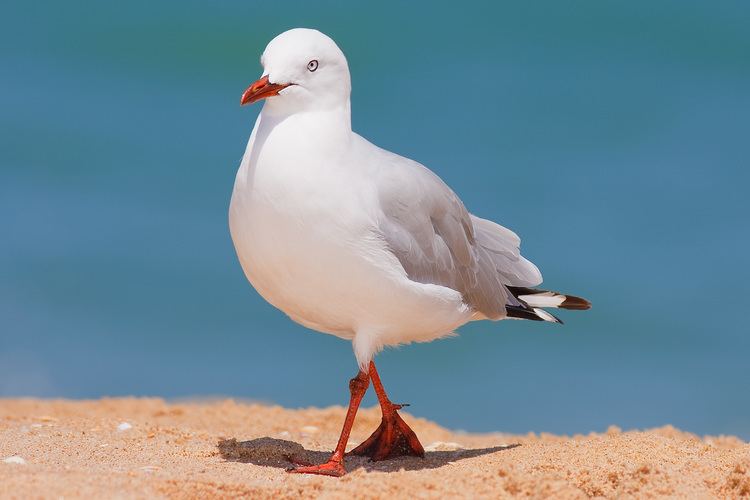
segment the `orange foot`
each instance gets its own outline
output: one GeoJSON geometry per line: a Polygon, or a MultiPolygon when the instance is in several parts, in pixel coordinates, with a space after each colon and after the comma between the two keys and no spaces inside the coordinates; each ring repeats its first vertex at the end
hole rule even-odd
{"type": "MultiPolygon", "coordinates": [[[[344,467],[343,461],[332,459],[325,463],[318,465],[310,465],[306,464],[297,466],[286,470],[290,473],[313,474],[324,475],[336,477],[344,476],[347,472],[344,467]]],[[[294,460],[296,464],[301,462],[294,460]]]]}
{"type": "Polygon", "coordinates": [[[384,413],[380,426],[376,430],[368,439],[348,453],[353,455],[368,456],[374,461],[378,461],[403,456],[413,456],[424,457],[424,449],[413,430],[405,423],[397,412],[403,406],[394,404],[391,410],[384,413]]]}

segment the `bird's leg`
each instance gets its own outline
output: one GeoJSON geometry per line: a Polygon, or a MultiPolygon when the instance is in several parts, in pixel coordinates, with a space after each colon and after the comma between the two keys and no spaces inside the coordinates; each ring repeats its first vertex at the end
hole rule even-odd
{"type": "Polygon", "coordinates": [[[288,472],[297,473],[319,474],[340,477],[347,473],[344,464],[344,460],[345,450],[359,405],[369,385],[369,378],[367,373],[360,371],[355,378],[351,379],[349,383],[350,393],[350,402],[338,443],[329,460],[325,464],[299,466],[288,470],[288,472]]]}
{"type": "Polygon", "coordinates": [[[409,455],[423,457],[424,450],[415,433],[402,419],[397,411],[405,405],[395,404],[390,401],[385,391],[373,362],[371,361],[369,367],[369,375],[381,406],[382,414],[382,420],[380,425],[372,435],[349,453],[355,455],[363,455],[368,456],[375,461],[409,455]]]}

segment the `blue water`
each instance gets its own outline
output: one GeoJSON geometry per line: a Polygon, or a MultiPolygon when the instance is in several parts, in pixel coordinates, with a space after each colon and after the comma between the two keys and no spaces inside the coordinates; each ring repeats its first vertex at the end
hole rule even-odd
{"type": "Polygon", "coordinates": [[[282,2],[17,2],[4,6],[0,34],[0,396],[87,397],[110,395],[225,395],[271,401],[293,407],[345,403],[356,366],[349,343],[302,328],[264,302],[246,282],[233,251],[227,227],[227,208],[235,171],[260,107],[239,108],[239,94],[260,74],[259,55],[272,35],[294,26],[318,27],[335,38],[348,56],[353,73],[353,127],[375,143],[427,164],[452,186],[473,212],[506,225],[522,235],[524,253],[541,267],[548,287],[581,294],[595,303],[591,312],[563,312],[564,326],[524,322],[476,323],[462,328],[460,337],[387,351],[377,358],[385,384],[395,401],[413,403],[410,411],[456,429],[571,433],[605,429],[610,423],[633,429],[670,423],[697,433],[733,433],[750,439],[749,231],[750,133],[750,5],[746,1],[512,2],[479,4],[302,2],[282,2]]]}

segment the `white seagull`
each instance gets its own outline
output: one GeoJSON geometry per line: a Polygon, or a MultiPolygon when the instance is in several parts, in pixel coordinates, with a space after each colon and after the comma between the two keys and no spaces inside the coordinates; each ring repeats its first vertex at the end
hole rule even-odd
{"type": "Polygon", "coordinates": [[[372,358],[386,346],[430,341],[449,335],[465,322],[511,318],[560,322],[543,308],[588,309],[590,305],[585,299],[532,288],[543,282],[538,268],[519,254],[520,238],[509,229],[469,213],[459,198],[439,177],[423,165],[373,145],[350,128],[350,75],[346,58],[333,39],[313,29],[291,29],[271,40],[261,58],[263,76],[249,87],[240,98],[242,105],[265,99],[237,173],[229,211],[230,231],[239,260],[250,283],[266,300],[303,326],[351,341],[360,372],[349,382],[351,399],[340,439],[329,461],[321,465],[300,464],[289,471],[343,476],[345,449],[358,406],[372,379],[383,413],[382,423],[371,437],[350,452],[379,460],[404,455],[425,455],[419,439],[397,413],[402,405],[392,403],[385,393],[372,358]]]}

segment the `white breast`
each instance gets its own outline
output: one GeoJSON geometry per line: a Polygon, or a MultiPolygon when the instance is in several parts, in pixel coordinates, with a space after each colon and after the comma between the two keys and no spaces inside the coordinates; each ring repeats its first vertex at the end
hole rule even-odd
{"type": "Polygon", "coordinates": [[[240,261],[249,280],[264,298],[299,322],[319,330],[349,338],[354,335],[356,313],[350,307],[358,298],[352,296],[355,281],[367,288],[366,278],[380,275],[367,270],[367,253],[379,250],[371,232],[375,224],[366,208],[367,200],[354,198],[358,189],[352,186],[345,169],[332,163],[321,163],[320,159],[331,157],[310,152],[311,144],[299,143],[293,148],[289,136],[294,135],[293,124],[275,125],[273,133],[265,136],[260,128],[262,142],[248,149],[237,176],[230,209],[230,228],[240,261]],[[352,211],[351,206],[359,206],[360,210],[352,211]]]}

